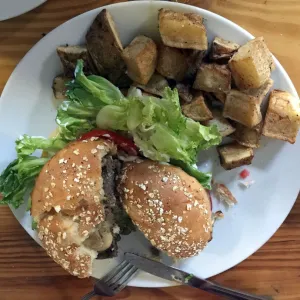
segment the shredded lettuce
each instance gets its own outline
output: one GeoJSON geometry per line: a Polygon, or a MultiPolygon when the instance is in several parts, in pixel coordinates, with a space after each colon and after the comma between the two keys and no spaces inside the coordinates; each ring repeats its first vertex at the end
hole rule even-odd
{"type": "Polygon", "coordinates": [[[117,102],[112,105],[108,105],[99,110],[96,121],[98,127],[104,129],[128,131],[132,135],[135,142],[145,156],[153,160],[169,162],[171,158],[188,164],[192,164],[196,162],[196,157],[199,150],[206,149],[221,142],[221,137],[216,126],[206,127],[182,115],[177,89],[166,88],[161,99],[154,97],[144,96],[137,90],[132,88],[127,98],[117,102]]]}

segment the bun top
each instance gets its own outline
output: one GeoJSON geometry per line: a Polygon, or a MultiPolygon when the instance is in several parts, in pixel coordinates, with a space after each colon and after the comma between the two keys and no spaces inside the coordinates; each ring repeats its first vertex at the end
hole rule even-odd
{"type": "Polygon", "coordinates": [[[65,148],[59,151],[42,169],[36,181],[34,189],[31,195],[32,202],[31,213],[33,218],[37,223],[37,231],[45,249],[50,256],[72,274],[79,277],[87,277],[91,274],[92,260],[97,257],[97,252],[85,246],[85,242],[92,235],[93,235],[101,223],[105,222],[105,215],[104,206],[102,201],[104,197],[102,174],[102,158],[107,155],[112,155],[116,154],[116,147],[110,141],[104,140],[92,140],[78,141],[68,144],[65,148]]]}
{"type": "Polygon", "coordinates": [[[179,168],[171,165],[154,162],[149,160],[138,163],[138,162],[127,163],[123,168],[119,188],[124,207],[132,220],[156,248],[166,252],[170,256],[178,258],[185,258],[193,256],[200,252],[212,238],[212,224],[211,205],[209,195],[199,182],[179,168]]]}

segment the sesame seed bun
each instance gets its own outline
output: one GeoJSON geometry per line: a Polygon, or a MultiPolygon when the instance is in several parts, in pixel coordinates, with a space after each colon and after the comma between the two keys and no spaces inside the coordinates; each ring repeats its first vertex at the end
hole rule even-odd
{"type": "MultiPolygon", "coordinates": [[[[97,250],[89,248],[87,241],[95,232],[100,226],[105,227],[105,213],[104,206],[102,201],[104,197],[102,174],[102,160],[104,156],[116,154],[116,147],[110,142],[106,140],[87,140],[85,141],[77,141],[69,144],[63,149],[58,152],[42,169],[36,181],[31,197],[32,201],[31,214],[33,218],[37,223],[37,230],[44,247],[49,255],[66,270],[72,274],[81,278],[90,276],[92,271],[92,263],[97,255],[97,250]]],[[[110,246],[109,237],[101,243],[109,243],[109,245],[101,245],[105,248],[110,246]]]]}
{"type": "Polygon", "coordinates": [[[124,208],[136,225],[150,241],[152,245],[168,254],[169,256],[177,258],[185,258],[193,256],[197,254],[205,247],[212,237],[212,229],[211,206],[208,194],[199,182],[179,168],[171,165],[154,162],[149,160],[146,160],[139,163],[134,162],[125,164],[122,171],[119,189],[124,208]]]}

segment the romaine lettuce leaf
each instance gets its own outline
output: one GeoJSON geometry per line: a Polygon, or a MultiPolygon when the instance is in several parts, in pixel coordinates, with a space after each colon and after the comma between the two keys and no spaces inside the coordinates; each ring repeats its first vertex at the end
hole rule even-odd
{"type": "Polygon", "coordinates": [[[212,174],[208,172],[206,173],[200,171],[195,167],[178,160],[171,160],[171,164],[179,167],[183,170],[188,174],[197,179],[198,182],[205,188],[211,190],[211,184],[212,174]]]}
{"type": "Polygon", "coordinates": [[[65,147],[66,143],[66,141],[65,141],[59,137],[48,138],[32,136],[32,137],[25,134],[18,139],[16,141],[16,151],[19,158],[30,155],[37,150],[47,150],[48,154],[51,156],[61,149],[65,147]]]}
{"type": "Polygon", "coordinates": [[[102,108],[98,113],[96,122],[98,127],[103,129],[120,130],[127,131],[132,135],[135,142],[145,156],[153,160],[164,161],[168,162],[172,159],[183,161],[188,164],[192,164],[196,162],[196,157],[199,150],[206,149],[221,142],[221,137],[216,126],[206,127],[182,115],[177,89],[166,88],[162,98],[143,96],[138,90],[133,88],[130,92],[127,98],[121,101],[117,101],[112,105],[108,105],[102,108]]]}
{"type": "Polygon", "coordinates": [[[20,158],[15,160],[7,166],[7,167],[2,173],[0,177],[0,204],[7,204],[11,205],[17,209],[24,201],[25,194],[29,192],[33,187],[35,180],[35,178],[40,172],[45,163],[50,159],[48,158],[41,158],[30,156],[24,158],[20,158]]]}
{"type": "Polygon", "coordinates": [[[115,103],[124,97],[118,88],[114,86],[111,82],[102,77],[93,75],[85,76],[83,72],[83,60],[78,60],[75,72],[75,79],[67,84],[68,88],[66,95],[68,99],[62,102],[58,109],[56,120],[58,125],[61,138],[70,141],[74,140],[84,133],[87,132],[96,127],[96,118],[98,111],[106,106],[106,105],[115,103]]]}

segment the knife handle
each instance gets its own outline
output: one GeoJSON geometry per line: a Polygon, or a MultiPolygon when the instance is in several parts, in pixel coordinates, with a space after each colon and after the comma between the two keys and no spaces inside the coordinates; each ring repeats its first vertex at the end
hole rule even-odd
{"type": "Polygon", "coordinates": [[[202,285],[199,288],[206,291],[217,295],[222,296],[228,299],[239,300],[268,300],[272,299],[272,297],[268,297],[258,296],[251,294],[232,289],[222,286],[213,282],[209,281],[206,280],[206,284],[202,285]]]}

